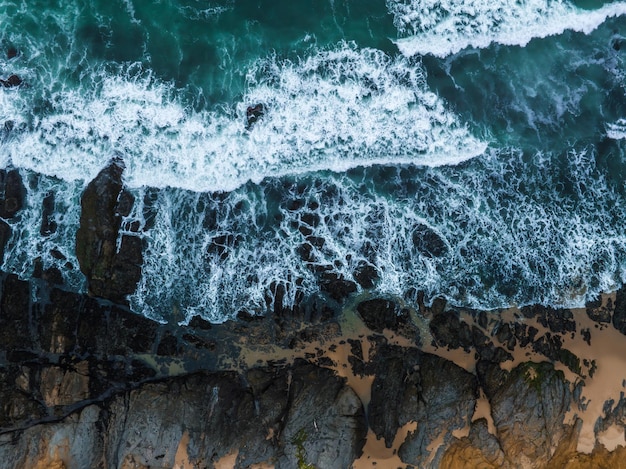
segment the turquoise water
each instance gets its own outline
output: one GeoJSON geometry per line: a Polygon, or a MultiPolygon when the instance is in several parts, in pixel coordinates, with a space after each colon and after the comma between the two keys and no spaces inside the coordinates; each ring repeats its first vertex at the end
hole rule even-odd
{"type": "Polygon", "coordinates": [[[421,290],[428,300],[440,295],[459,306],[490,308],[537,303],[573,307],[621,286],[626,278],[625,98],[626,2],[515,0],[259,1],[16,1],[0,0],[0,79],[17,73],[27,85],[0,89],[0,122],[10,122],[0,139],[1,166],[18,168],[28,183],[27,206],[13,227],[2,269],[30,278],[35,257],[61,270],[71,289],[86,289],[73,251],[82,189],[114,155],[120,154],[126,163],[125,182],[138,201],[124,226],[139,220],[146,246],[142,280],[130,303],[135,312],[164,321],[197,314],[219,323],[243,310],[261,315],[278,300],[290,306],[296,299],[320,296],[320,282],[331,273],[353,281],[365,266],[378,275],[372,288],[378,293],[414,299],[421,290]],[[44,238],[39,234],[41,200],[52,191],[55,195],[57,231],[44,238]],[[249,129],[246,124],[246,107],[262,102],[266,113],[249,129]],[[6,56],[11,47],[18,51],[17,57],[6,56]],[[286,293],[276,299],[276,284],[286,293]]]}

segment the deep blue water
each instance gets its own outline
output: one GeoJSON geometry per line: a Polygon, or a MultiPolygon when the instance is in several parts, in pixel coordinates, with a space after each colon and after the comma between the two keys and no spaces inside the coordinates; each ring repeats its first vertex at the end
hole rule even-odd
{"type": "Polygon", "coordinates": [[[0,79],[17,73],[28,86],[0,89],[0,123],[12,121],[12,129],[0,138],[0,165],[19,169],[28,184],[27,207],[16,220],[1,268],[30,278],[35,257],[61,270],[70,288],[86,289],[74,252],[82,189],[118,153],[126,163],[125,181],[138,201],[124,226],[139,220],[147,246],[141,283],[130,301],[134,311],[159,320],[184,319],[196,314],[218,323],[244,310],[263,315],[277,285],[284,286],[283,303],[318,294],[322,275],[335,274],[351,281],[365,267],[376,273],[375,292],[414,300],[420,290],[429,299],[442,295],[455,305],[488,309],[535,303],[575,307],[603,292],[619,288],[626,278],[626,97],[625,92],[626,2],[527,0],[386,0],[271,1],[137,0],[0,0],[0,79]],[[54,191],[58,231],[44,238],[39,233],[42,199],[54,191]],[[247,129],[246,108],[262,102],[266,113],[247,129]]]}

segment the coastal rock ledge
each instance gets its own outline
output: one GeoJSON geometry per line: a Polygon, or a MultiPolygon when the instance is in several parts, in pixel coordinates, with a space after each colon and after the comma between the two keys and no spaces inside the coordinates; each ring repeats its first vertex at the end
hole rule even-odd
{"type": "Polygon", "coordinates": [[[624,369],[603,363],[601,353],[609,345],[619,357],[626,339],[612,322],[625,309],[623,292],[605,298],[585,310],[551,310],[540,307],[490,313],[455,309],[440,301],[412,308],[389,299],[371,298],[349,305],[339,316],[312,324],[268,316],[211,325],[196,317],[188,326],[155,323],[111,302],[63,290],[36,279],[29,283],[2,273],[0,285],[0,468],[311,468],[420,467],[465,468],[540,468],[619,467],[625,457],[626,400],[623,393],[624,369]]]}

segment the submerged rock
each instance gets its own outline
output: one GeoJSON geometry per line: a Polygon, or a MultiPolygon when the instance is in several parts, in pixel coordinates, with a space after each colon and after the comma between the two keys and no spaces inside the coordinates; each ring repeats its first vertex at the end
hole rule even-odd
{"type": "Polygon", "coordinates": [[[7,80],[0,79],[0,84],[5,87],[15,87],[20,85],[23,83],[22,79],[18,76],[14,74],[8,77],[7,80]]]}

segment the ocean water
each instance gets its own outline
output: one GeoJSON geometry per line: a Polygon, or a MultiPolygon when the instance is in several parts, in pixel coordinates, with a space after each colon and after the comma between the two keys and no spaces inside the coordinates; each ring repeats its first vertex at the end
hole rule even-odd
{"type": "Polygon", "coordinates": [[[457,306],[488,309],[539,303],[559,307],[579,306],[603,292],[618,289],[626,279],[626,2],[581,0],[225,0],[0,0],[0,79],[18,73],[25,85],[0,90],[0,166],[19,170],[27,184],[27,206],[11,223],[13,230],[1,268],[29,279],[35,258],[62,271],[67,287],[83,292],[86,287],[74,250],[82,190],[115,154],[125,161],[124,179],[137,201],[123,228],[138,221],[145,244],[142,279],[130,302],[133,311],[160,321],[188,321],[194,314],[219,323],[243,311],[262,315],[278,301],[285,306],[320,295],[320,282],[329,274],[353,281],[363,269],[377,273],[372,291],[413,301],[421,291],[428,301],[441,295],[457,306]],[[40,236],[42,201],[54,193],[56,232],[40,236]],[[266,113],[252,126],[247,126],[246,108],[262,102],[266,113]]]}

